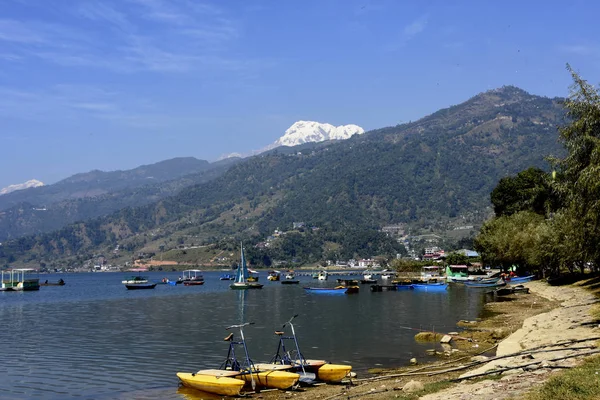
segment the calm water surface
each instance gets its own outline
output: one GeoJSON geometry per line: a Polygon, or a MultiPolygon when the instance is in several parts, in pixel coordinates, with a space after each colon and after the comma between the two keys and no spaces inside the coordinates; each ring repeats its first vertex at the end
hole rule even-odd
{"type": "MultiPolygon", "coordinates": [[[[418,328],[444,332],[455,331],[457,320],[477,318],[484,303],[483,292],[456,286],[443,293],[423,293],[411,291],[371,293],[365,284],[357,295],[322,295],[305,293],[301,286],[335,286],[335,279],[321,283],[308,277],[299,277],[301,285],[282,285],[278,282],[268,282],[263,272],[260,279],[265,286],[262,290],[236,291],[229,289],[230,281],[219,281],[220,272],[205,272],[205,285],[194,287],[159,285],[153,290],[127,291],[120,281],[131,274],[115,273],[40,275],[40,281],[64,279],[67,285],[60,287],[42,287],[39,292],[0,292],[0,335],[4,358],[0,364],[1,398],[78,399],[118,398],[127,399],[195,399],[194,391],[178,389],[176,372],[218,367],[226,356],[227,344],[221,340],[229,333],[224,327],[243,322],[255,322],[244,331],[253,361],[268,361],[277,348],[277,337],[272,333],[294,314],[299,314],[295,324],[301,348],[307,358],[321,358],[340,363],[351,363],[355,372],[364,375],[369,367],[405,365],[412,356],[424,359],[424,350],[433,346],[416,344],[413,338],[418,328]]],[[[149,279],[159,281],[164,275],[175,281],[178,273],[148,273],[149,279]]]]}

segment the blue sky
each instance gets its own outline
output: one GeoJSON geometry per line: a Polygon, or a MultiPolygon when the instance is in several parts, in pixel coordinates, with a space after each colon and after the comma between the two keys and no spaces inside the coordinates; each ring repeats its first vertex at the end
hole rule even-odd
{"type": "Polygon", "coordinates": [[[568,62],[593,84],[597,83],[600,64],[600,25],[596,22],[600,7],[595,1],[486,1],[304,0],[300,1],[90,0],[2,0],[0,11],[0,188],[35,178],[50,184],[80,171],[126,169],[184,155],[213,161],[228,153],[255,151],[275,141],[292,123],[303,118],[337,125],[355,123],[368,130],[414,120],[447,106],[461,102],[484,90],[514,84],[532,93],[547,96],[566,96],[571,81],[564,64],[568,62]]]}

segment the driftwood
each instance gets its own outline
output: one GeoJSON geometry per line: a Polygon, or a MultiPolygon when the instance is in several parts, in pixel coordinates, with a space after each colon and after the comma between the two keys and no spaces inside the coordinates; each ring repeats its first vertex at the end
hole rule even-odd
{"type": "MultiPolygon", "coordinates": [[[[543,361],[537,360],[537,361],[525,364],[510,367],[506,367],[498,369],[491,370],[483,373],[452,379],[449,381],[454,382],[458,382],[463,380],[470,379],[478,377],[501,373],[507,371],[515,369],[524,368],[528,367],[528,366],[540,364],[543,361]]],[[[545,360],[551,362],[577,357],[591,355],[600,353],[600,349],[596,349],[598,350],[594,350],[582,353],[574,354],[562,357],[558,357],[553,359],[545,360]]]]}
{"type": "Polygon", "coordinates": [[[513,353],[501,356],[494,357],[483,361],[475,361],[471,363],[466,365],[448,369],[441,371],[434,371],[426,375],[431,376],[444,373],[453,372],[473,367],[480,364],[484,364],[493,361],[501,359],[514,357],[527,355],[539,353],[560,351],[573,350],[578,350],[598,348],[595,346],[581,346],[579,347],[565,348],[551,349],[541,350],[543,349],[535,350],[530,350],[521,352],[513,353]]]}
{"type": "Polygon", "coordinates": [[[423,375],[429,374],[431,372],[419,372],[427,369],[436,368],[442,367],[442,366],[455,363],[461,360],[485,353],[497,347],[497,344],[486,349],[474,354],[472,354],[452,360],[437,364],[432,364],[428,365],[402,373],[393,374],[376,376],[376,377],[356,379],[355,381],[360,382],[370,382],[395,378],[400,377],[414,376],[423,375]]]}

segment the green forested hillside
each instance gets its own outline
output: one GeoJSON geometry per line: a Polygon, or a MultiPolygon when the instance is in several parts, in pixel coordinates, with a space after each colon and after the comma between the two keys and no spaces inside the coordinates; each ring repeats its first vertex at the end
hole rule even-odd
{"type": "Polygon", "coordinates": [[[205,161],[192,158],[168,160],[148,166],[143,166],[132,170],[109,172],[96,171],[76,175],[53,185],[14,192],[0,197],[0,205],[13,205],[4,209],[0,209],[0,241],[32,234],[44,233],[59,229],[70,223],[106,215],[126,207],[134,207],[152,203],[176,193],[183,188],[208,181],[222,174],[239,159],[232,159],[210,164],[205,161]]]}
{"type": "Polygon", "coordinates": [[[413,229],[433,227],[443,229],[456,224],[479,224],[491,214],[489,194],[500,178],[532,166],[546,168],[545,155],[561,153],[557,140],[557,126],[563,122],[563,111],[558,100],[533,96],[515,87],[506,87],[478,95],[462,104],[439,111],[416,122],[377,130],[340,142],[319,144],[296,152],[273,152],[251,158],[234,166],[217,179],[183,190],[177,195],[146,206],[126,209],[107,217],[70,226],[53,233],[6,242],[0,254],[2,262],[30,259],[72,257],[86,253],[107,251],[118,245],[130,252],[161,246],[172,247],[188,238],[197,243],[214,243],[223,238],[245,238],[254,242],[262,241],[277,228],[289,231],[293,222],[301,221],[332,235],[331,240],[339,252],[367,257],[373,250],[355,251],[359,243],[342,239],[347,235],[360,235],[392,223],[402,223],[413,229]]]}

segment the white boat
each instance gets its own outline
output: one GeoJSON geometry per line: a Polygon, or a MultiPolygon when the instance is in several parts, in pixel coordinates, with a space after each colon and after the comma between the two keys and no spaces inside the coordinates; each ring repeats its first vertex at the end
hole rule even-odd
{"type": "Polygon", "coordinates": [[[243,243],[241,243],[241,258],[236,274],[235,282],[230,285],[231,289],[245,290],[246,289],[259,289],[263,287],[263,285],[258,283],[255,281],[250,281],[249,271],[247,267],[244,252],[243,243]]]}
{"type": "Polygon", "coordinates": [[[318,275],[318,280],[323,280],[323,281],[328,279],[328,273],[325,271],[320,271],[318,275]]]}
{"type": "Polygon", "coordinates": [[[40,290],[39,277],[32,277],[33,273],[37,274],[37,270],[33,269],[14,269],[7,271],[2,271],[2,277],[0,291],[31,291],[40,290]]]}

